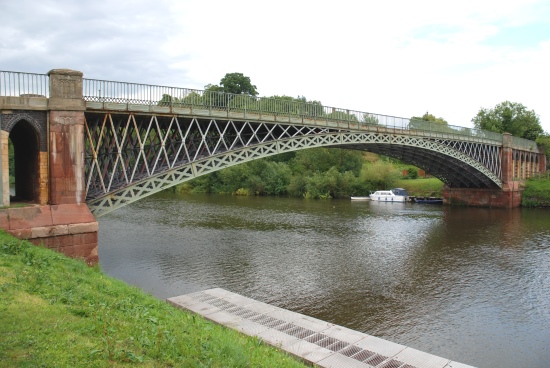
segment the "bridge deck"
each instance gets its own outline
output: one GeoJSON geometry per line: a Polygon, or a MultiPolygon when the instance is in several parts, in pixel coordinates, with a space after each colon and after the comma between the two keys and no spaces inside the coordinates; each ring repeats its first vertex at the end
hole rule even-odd
{"type": "Polygon", "coordinates": [[[150,105],[123,103],[86,101],[87,111],[109,111],[113,113],[122,112],[162,114],[211,118],[218,118],[231,120],[265,122],[270,123],[282,123],[324,127],[334,129],[342,129],[359,132],[364,131],[369,132],[402,134],[428,138],[459,140],[494,145],[502,145],[502,139],[495,140],[494,137],[488,137],[465,134],[460,129],[470,129],[457,127],[455,132],[453,128],[441,125],[441,130],[408,129],[407,127],[367,124],[356,121],[348,121],[317,117],[295,116],[284,114],[264,113],[252,112],[244,110],[237,111],[233,110],[220,110],[212,108],[183,107],[150,105]]]}
{"type": "Polygon", "coordinates": [[[173,305],[199,314],[210,320],[251,336],[256,336],[266,342],[319,367],[394,368],[474,368],[467,365],[459,363],[363,333],[251,299],[220,288],[208,290],[167,299],[173,305]]]}

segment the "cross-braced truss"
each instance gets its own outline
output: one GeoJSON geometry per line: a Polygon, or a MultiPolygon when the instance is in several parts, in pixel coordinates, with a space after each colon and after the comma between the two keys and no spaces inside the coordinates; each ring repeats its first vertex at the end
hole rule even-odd
{"type": "Polygon", "coordinates": [[[369,132],[289,124],[178,116],[101,113],[86,112],[86,184],[88,205],[97,217],[122,206],[190,179],[237,164],[281,153],[315,147],[341,147],[371,151],[402,159],[426,170],[446,183],[455,187],[469,187],[488,188],[501,186],[500,146],[465,141],[409,135],[405,132],[369,132]]]}

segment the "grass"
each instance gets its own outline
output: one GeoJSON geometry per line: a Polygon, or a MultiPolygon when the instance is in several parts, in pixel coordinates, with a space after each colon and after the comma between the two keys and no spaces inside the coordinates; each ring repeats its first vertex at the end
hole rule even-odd
{"type": "Polygon", "coordinates": [[[397,186],[406,189],[410,196],[423,197],[442,197],[443,191],[443,185],[445,184],[438,179],[433,177],[431,178],[407,179],[398,180],[397,186]]]}
{"type": "Polygon", "coordinates": [[[525,183],[525,188],[522,197],[522,206],[527,207],[550,207],[550,171],[529,179],[525,183]]]}
{"type": "Polygon", "coordinates": [[[14,238],[0,231],[0,367],[228,367],[305,367],[302,363],[255,338],[245,336],[210,322],[197,315],[178,309],[139,290],[102,273],[98,267],[90,268],[82,262],[14,238]]]}
{"type": "Polygon", "coordinates": [[[33,205],[32,203],[20,202],[13,202],[8,206],[0,206],[0,210],[2,209],[17,208],[28,207],[33,205]]]}

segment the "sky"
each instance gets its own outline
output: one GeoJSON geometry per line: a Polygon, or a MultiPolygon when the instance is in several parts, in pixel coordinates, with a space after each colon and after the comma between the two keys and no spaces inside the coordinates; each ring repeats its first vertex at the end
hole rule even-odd
{"type": "Polygon", "coordinates": [[[402,117],[420,116],[427,112],[448,121],[452,125],[471,127],[473,118],[481,108],[491,108],[504,101],[517,102],[536,112],[545,131],[550,132],[550,0],[491,0],[437,1],[419,0],[369,1],[281,0],[277,1],[159,0],[154,1],[0,0],[0,70],[46,74],[51,69],[67,68],[82,71],[87,78],[202,89],[208,84],[218,84],[225,74],[237,72],[249,77],[261,96],[285,95],[319,101],[328,106],[402,117]]]}

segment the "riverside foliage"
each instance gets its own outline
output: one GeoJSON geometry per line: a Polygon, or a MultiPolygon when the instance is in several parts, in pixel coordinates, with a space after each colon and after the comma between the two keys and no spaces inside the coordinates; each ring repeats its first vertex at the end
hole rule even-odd
{"type": "Polygon", "coordinates": [[[174,190],[182,192],[194,192],[221,193],[243,195],[283,195],[297,197],[320,199],[335,198],[344,198],[353,195],[368,195],[370,191],[393,187],[401,176],[399,168],[388,159],[381,159],[373,162],[365,158],[364,153],[359,151],[331,148],[313,148],[257,160],[241,164],[197,178],[189,182],[180,185],[174,190]]]}
{"type": "Polygon", "coordinates": [[[534,177],[528,179],[525,184],[525,188],[522,197],[522,206],[527,207],[550,207],[550,172],[546,172],[534,177]]]}

